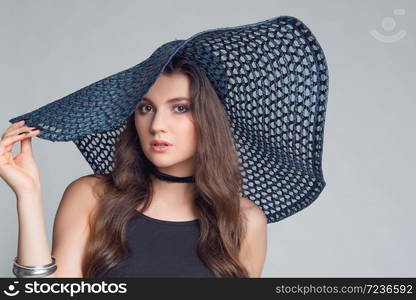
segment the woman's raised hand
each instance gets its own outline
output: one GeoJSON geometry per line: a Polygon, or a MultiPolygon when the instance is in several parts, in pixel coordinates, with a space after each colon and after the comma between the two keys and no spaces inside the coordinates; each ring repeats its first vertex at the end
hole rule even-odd
{"type": "Polygon", "coordinates": [[[24,125],[25,121],[24,120],[11,124],[7,130],[2,134],[0,142],[0,177],[4,179],[7,184],[11,187],[17,196],[28,194],[40,191],[41,187],[40,180],[39,171],[35,162],[32,151],[31,138],[38,135],[41,131],[37,129],[31,132],[34,127],[28,127],[24,125]],[[21,152],[13,158],[13,146],[17,141],[21,141],[21,152]]]}

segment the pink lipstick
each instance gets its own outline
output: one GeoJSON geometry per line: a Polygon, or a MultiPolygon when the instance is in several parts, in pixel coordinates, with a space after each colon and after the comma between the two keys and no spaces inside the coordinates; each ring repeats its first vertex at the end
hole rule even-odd
{"type": "Polygon", "coordinates": [[[151,149],[157,152],[164,152],[168,150],[171,146],[173,146],[172,144],[166,141],[162,140],[152,140],[150,143],[151,149]]]}

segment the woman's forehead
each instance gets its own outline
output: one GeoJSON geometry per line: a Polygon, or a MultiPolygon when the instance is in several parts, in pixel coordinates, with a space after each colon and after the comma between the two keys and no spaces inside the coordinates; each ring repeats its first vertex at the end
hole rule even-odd
{"type": "Polygon", "coordinates": [[[164,103],[169,104],[173,102],[186,101],[191,101],[190,92],[190,80],[186,75],[178,73],[173,74],[165,75],[160,76],[148,92],[142,99],[149,102],[153,104],[160,103],[164,103]]]}

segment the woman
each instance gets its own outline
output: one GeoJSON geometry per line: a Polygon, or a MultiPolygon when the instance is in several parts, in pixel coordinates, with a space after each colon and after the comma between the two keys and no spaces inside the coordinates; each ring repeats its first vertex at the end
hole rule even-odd
{"type": "Polygon", "coordinates": [[[207,30],[196,34],[185,40],[170,41],[157,48],[149,58],[130,68],[105,78],[31,112],[8,120],[13,124],[4,134],[0,144],[0,175],[14,190],[18,199],[19,227],[19,247],[13,271],[17,277],[40,276],[82,276],[86,277],[117,276],[257,277],[261,275],[266,253],[266,224],[282,220],[310,205],[319,195],[325,186],[321,165],[323,144],[323,134],[328,87],[327,65],[322,49],[311,31],[298,19],[286,15],[259,22],[240,26],[207,30]],[[82,177],[70,184],[65,191],[55,220],[52,261],[47,246],[41,207],[41,187],[36,165],[33,160],[30,145],[32,135],[52,141],[73,141],[94,171],[92,175],[82,177]],[[17,140],[22,140],[22,153],[13,158],[10,149],[17,140]],[[41,129],[24,136],[18,135],[27,129],[22,120],[41,129]]]}
{"type": "MultiPolygon", "coordinates": [[[[104,275],[111,277],[260,277],[266,253],[267,220],[262,210],[247,198],[239,197],[241,182],[240,172],[227,117],[222,104],[205,74],[192,62],[178,56],[168,66],[139,104],[133,115],[127,120],[127,127],[118,141],[115,153],[115,168],[111,174],[91,175],[82,177],[70,184],[65,191],[55,219],[52,255],[56,259],[57,271],[45,277],[96,277],[104,275]],[[190,179],[182,182],[155,176],[154,170],[178,178],[192,178],[195,174],[201,181],[197,184],[190,179]],[[156,146],[153,144],[167,142],[170,146],[156,146]],[[158,231],[157,235],[151,237],[153,231],[158,231]],[[122,259],[128,253],[133,256],[122,259]],[[227,187],[218,183],[227,182],[227,187]]],[[[23,135],[19,134],[28,129],[22,124],[13,124],[1,137],[1,175],[17,194],[19,222],[18,264],[34,265],[47,263],[50,256],[41,212],[40,181],[35,163],[32,159],[30,139],[39,134],[39,130],[23,135]],[[12,158],[11,148],[18,141],[22,142],[22,155],[12,158]]]]}

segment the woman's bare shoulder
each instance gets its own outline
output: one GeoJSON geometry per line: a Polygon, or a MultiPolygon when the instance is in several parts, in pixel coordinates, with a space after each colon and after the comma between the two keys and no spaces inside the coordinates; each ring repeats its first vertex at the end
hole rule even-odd
{"type": "Polygon", "coordinates": [[[258,206],[255,203],[247,198],[243,197],[240,197],[240,205],[241,209],[245,210],[251,208],[255,207],[253,206],[258,206]]]}
{"type": "Polygon", "coordinates": [[[240,207],[242,211],[246,217],[250,222],[251,223],[267,223],[267,219],[261,207],[249,199],[247,198],[241,197],[240,200],[240,207]]]}
{"type": "Polygon", "coordinates": [[[102,195],[105,191],[106,187],[105,183],[104,178],[105,175],[95,174],[90,174],[81,177],[77,180],[88,186],[91,190],[96,198],[102,196],[102,195]]]}
{"type": "Polygon", "coordinates": [[[86,213],[88,214],[94,210],[98,205],[99,200],[102,196],[105,191],[105,187],[103,178],[99,175],[93,174],[82,176],[72,181],[66,188],[63,195],[60,206],[67,208],[72,207],[84,208],[86,213]]]}

